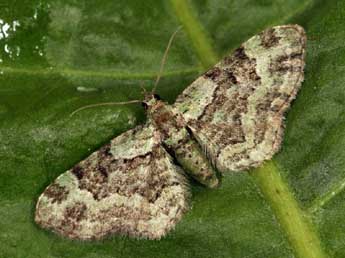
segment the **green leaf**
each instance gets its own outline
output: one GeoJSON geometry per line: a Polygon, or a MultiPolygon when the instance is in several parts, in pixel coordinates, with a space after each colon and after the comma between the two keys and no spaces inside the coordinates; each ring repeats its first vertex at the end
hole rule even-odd
{"type": "Polygon", "coordinates": [[[52,1],[30,0],[12,1],[2,0],[0,4],[0,231],[0,257],[89,258],[140,257],[253,257],[278,258],[293,257],[304,258],[345,257],[345,201],[345,125],[345,2],[340,0],[278,0],[171,0],[167,1],[109,0],[56,0],[52,1]],[[173,232],[160,241],[136,240],[115,236],[96,242],[71,241],[39,228],[33,220],[35,202],[44,188],[60,174],[117,135],[144,121],[146,116],[138,105],[95,108],[83,111],[70,118],[71,112],[84,105],[110,101],[123,101],[142,98],[140,83],[150,90],[159,69],[160,62],[169,38],[179,25],[183,25],[170,51],[164,75],[158,88],[158,93],[171,104],[180,92],[201,73],[251,36],[270,26],[297,22],[306,29],[308,38],[305,81],[287,116],[285,137],[281,151],[261,168],[247,172],[224,175],[222,187],[211,191],[193,183],[192,208],[173,232]]]}

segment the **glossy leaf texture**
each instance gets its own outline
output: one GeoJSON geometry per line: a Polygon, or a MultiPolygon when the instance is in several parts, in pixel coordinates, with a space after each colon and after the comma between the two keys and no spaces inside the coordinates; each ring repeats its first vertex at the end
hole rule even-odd
{"type": "Polygon", "coordinates": [[[282,1],[266,0],[171,0],[167,1],[109,0],[56,0],[52,1],[30,0],[15,1],[1,0],[0,5],[0,226],[0,257],[54,258],[175,257],[199,257],[274,258],[345,257],[345,83],[345,1],[289,0],[282,1]],[[82,111],[70,118],[73,111],[84,105],[112,101],[124,101],[142,98],[141,83],[147,90],[152,88],[169,37],[179,26],[183,26],[172,46],[158,92],[162,98],[172,103],[178,94],[205,70],[250,37],[268,27],[296,22],[305,28],[308,36],[305,81],[287,116],[285,137],[281,151],[269,163],[254,171],[224,175],[221,188],[210,191],[192,182],[192,208],[175,230],[160,241],[138,240],[115,236],[96,242],[71,241],[39,228],[33,221],[34,206],[40,193],[60,174],[114,137],[145,120],[145,113],[139,105],[94,108],[82,111]]]}

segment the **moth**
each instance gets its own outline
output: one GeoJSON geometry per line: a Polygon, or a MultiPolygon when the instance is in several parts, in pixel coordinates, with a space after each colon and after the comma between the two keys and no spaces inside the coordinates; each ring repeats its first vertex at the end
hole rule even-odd
{"type": "Polygon", "coordinates": [[[101,148],[60,176],[44,190],[36,205],[35,220],[40,226],[72,239],[99,239],[111,234],[119,234],[138,238],[159,239],[172,230],[187,210],[190,196],[188,189],[188,175],[207,187],[213,188],[219,186],[219,173],[247,170],[257,166],[270,159],[279,149],[282,140],[284,114],[290,105],[302,83],[304,75],[306,37],[304,29],[297,25],[284,25],[270,28],[251,38],[209,70],[198,78],[179,95],[174,104],[170,105],[161,100],[152,92],[146,93],[143,103],[146,107],[147,115],[147,122],[114,138],[111,142],[101,148]]]}

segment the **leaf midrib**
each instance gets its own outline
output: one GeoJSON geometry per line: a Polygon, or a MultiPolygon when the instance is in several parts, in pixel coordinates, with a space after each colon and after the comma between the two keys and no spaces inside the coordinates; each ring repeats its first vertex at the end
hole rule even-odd
{"type": "MultiPolygon", "coordinates": [[[[321,242],[312,223],[307,215],[301,208],[293,193],[281,176],[279,166],[272,161],[269,161],[259,168],[251,171],[250,173],[259,188],[265,199],[270,205],[282,229],[286,235],[293,250],[296,256],[302,258],[325,258],[329,256],[321,248],[321,242]]],[[[205,69],[215,64],[218,59],[215,51],[211,45],[211,40],[206,34],[201,24],[197,19],[192,7],[184,0],[170,0],[176,15],[184,27],[202,64],[205,69]]],[[[310,5],[310,0],[295,12],[300,13],[310,5]]],[[[287,20],[293,16],[290,15],[282,19],[287,20]]]]}

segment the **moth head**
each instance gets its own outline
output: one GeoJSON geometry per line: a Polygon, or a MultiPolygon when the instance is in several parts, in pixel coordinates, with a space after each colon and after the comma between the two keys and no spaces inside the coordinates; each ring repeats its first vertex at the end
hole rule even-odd
{"type": "Polygon", "coordinates": [[[145,109],[149,109],[155,106],[159,103],[161,102],[161,100],[160,96],[154,93],[150,93],[146,95],[145,96],[145,97],[143,101],[142,100],[142,104],[145,109]]]}

